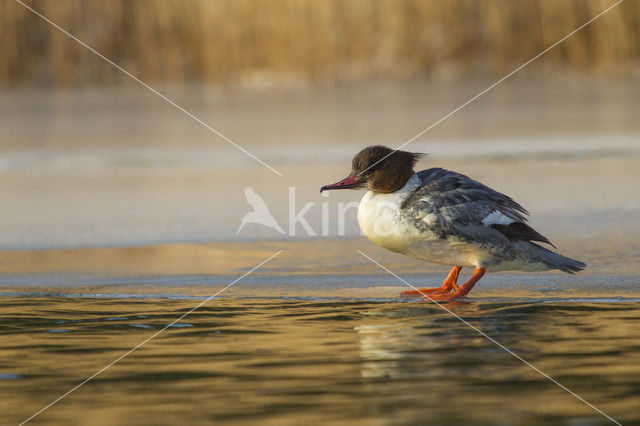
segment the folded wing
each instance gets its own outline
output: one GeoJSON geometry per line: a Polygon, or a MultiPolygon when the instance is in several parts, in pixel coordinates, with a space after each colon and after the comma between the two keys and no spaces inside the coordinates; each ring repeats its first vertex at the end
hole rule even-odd
{"type": "Polygon", "coordinates": [[[464,175],[439,168],[420,171],[417,176],[422,180],[422,186],[414,190],[402,205],[409,216],[419,228],[425,228],[442,239],[453,237],[476,242],[482,241],[490,245],[504,243],[504,238],[511,241],[521,240],[528,241],[537,241],[551,244],[548,239],[526,224],[528,212],[519,204],[509,197],[482,184],[464,175]]]}

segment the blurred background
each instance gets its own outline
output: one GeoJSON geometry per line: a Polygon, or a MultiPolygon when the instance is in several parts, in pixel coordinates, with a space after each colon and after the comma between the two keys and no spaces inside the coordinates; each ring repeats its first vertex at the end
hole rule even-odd
{"type": "MultiPolygon", "coordinates": [[[[364,0],[346,1],[279,0],[264,2],[252,0],[181,1],[177,0],[116,0],[110,1],[40,0],[28,3],[51,20],[145,81],[155,83],[239,85],[253,87],[338,84],[371,80],[444,79],[496,77],[512,70],[613,4],[611,0],[508,1],[364,0]]],[[[3,60],[0,64],[0,81],[6,86],[49,88],[119,85],[124,75],[101,61],[13,1],[4,1],[1,6],[0,29],[2,36],[3,60]]],[[[581,75],[595,73],[609,77],[639,76],[640,34],[640,3],[629,1],[600,21],[550,52],[536,68],[526,70],[525,74],[541,77],[556,73],[581,75]]]]}
{"type": "MultiPolygon", "coordinates": [[[[281,172],[278,176],[16,2],[4,0],[0,3],[0,187],[3,203],[0,224],[0,248],[11,249],[141,244],[161,242],[283,238],[280,234],[259,225],[248,226],[236,237],[241,216],[251,210],[244,197],[244,186],[251,185],[263,197],[284,229],[290,215],[289,186],[296,186],[296,211],[312,201],[307,220],[320,235],[321,202],[331,203],[330,236],[337,233],[337,202],[358,200],[362,194],[347,192],[320,198],[317,188],[346,176],[352,155],[365,146],[377,143],[397,147],[610,6],[611,0],[506,1],[338,0],[218,0],[214,1],[140,0],[40,0],[25,3],[281,172]]],[[[640,163],[640,2],[627,0],[412,143],[406,149],[430,153],[420,167],[446,166],[479,179],[523,202],[551,233],[569,229],[592,236],[638,224],[640,163]]],[[[347,234],[358,235],[354,210],[347,216],[347,234]]],[[[298,226],[297,237],[313,237],[298,226]]]]}

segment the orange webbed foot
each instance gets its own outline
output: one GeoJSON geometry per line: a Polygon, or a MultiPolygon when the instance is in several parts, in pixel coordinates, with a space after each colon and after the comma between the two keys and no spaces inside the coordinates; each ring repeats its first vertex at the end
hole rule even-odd
{"type": "Polygon", "coordinates": [[[403,296],[410,296],[417,297],[424,296],[427,294],[447,294],[453,291],[458,291],[459,288],[457,284],[457,281],[459,273],[462,268],[457,266],[454,266],[443,283],[441,287],[433,288],[424,288],[404,291],[400,294],[403,296]]]}
{"type": "Polygon", "coordinates": [[[413,296],[417,297],[424,296],[428,294],[436,293],[445,294],[449,293],[453,288],[447,288],[443,286],[442,287],[432,288],[422,288],[415,290],[408,290],[401,293],[402,296],[413,296]]]}
{"type": "Polygon", "coordinates": [[[424,302],[429,301],[452,301],[465,296],[469,293],[474,286],[482,277],[486,271],[482,268],[476,268],[472,276],[465,283],[461,285],[454,291],[450,293],[432,293],[426,295],[420,300],[424,302]]]}

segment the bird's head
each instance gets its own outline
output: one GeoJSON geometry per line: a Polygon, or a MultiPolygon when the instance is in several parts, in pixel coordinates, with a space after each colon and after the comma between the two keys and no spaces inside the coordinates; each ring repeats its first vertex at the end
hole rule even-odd
{"type": "Polygon", "coordinates": [[[395,192],[404,186],[414,173],[413,169],[416,163],[423,154],[404,151],[395,151],[385,146],[378,145],[367,147],[354,156],[352,163],[352,170],[348,177],[336,183],[323,186],[320,191],[340,189],[360,189],[365,187],[374,192],[385,193],[395,192]]]}

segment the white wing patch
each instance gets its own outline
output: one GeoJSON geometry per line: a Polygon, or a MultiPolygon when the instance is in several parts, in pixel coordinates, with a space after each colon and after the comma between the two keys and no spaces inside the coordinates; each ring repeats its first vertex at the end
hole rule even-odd
{"type": "Polygon", "coordinates": [[[423,221],[429,225],[434,225],[436,222],[438,218],[434,213],[430,213],[421,218],[423,221]]]}
{"type": "Polygon", "coordinates": [[[489,226],[494,224],[501,225],[507,225],[516,221],[512,218],[498,211],[493,211],[484,218],[482,222],[485,226],[489,226]]]}

